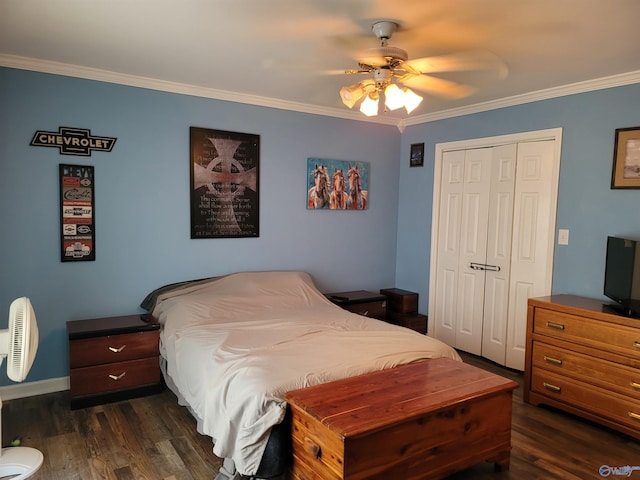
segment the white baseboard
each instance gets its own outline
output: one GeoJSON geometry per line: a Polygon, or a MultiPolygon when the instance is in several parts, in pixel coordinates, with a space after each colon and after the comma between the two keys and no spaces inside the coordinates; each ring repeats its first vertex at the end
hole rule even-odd
{"type": "Polygon", "coordinates": [[[22,383],[5,386],[0,387],[0,397],[4,401],[14,399],[51,393],[69,390],[70,386],[68,375],[67,377],[63,377],[39,381],[22,383]]]}

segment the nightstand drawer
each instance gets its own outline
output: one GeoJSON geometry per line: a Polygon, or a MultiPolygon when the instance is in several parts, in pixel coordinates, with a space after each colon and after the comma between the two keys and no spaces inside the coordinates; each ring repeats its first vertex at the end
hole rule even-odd
{"type": "Polygon", "coordinates": [[[71,369],[70,376],[71,396],[74,397],[107,392],[160,383],[159,356],[88,367],[71,369]]]}
{"type": "Polygon", "coordinates": [[[384,320],[386,314],[385,301],[373,301],[371,302],[360,303],[354,304],[344,305],[343,308],[351,312],[369,317],[384,320]]]}
{"type": "Polygon", "coordinates": [[[387,299],[384,295],[374,293],[362,290],[352,291],[325,294],[330,301],[348,311],[369,317],[381,320],[385,320],[387,299]]]}
{"type": "Polygon", "coordinates": [[[99,365],[107,363],[120,362],[148,357],[157,356],[159,347],[159,330],[151,331],[82,339],[71,341],[69,345],[70,351],[70,368],[74,368],[99,365]]]}

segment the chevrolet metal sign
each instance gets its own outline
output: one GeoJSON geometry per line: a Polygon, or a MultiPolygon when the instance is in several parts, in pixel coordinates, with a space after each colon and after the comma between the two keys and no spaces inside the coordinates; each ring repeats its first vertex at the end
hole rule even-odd
{"type": "Polygon", "coordinates": [[[69,155],[91,156],[92,151],[99,151],[110,152],[115,144],[117,138],[92,136],[89,129],[59,127],[59,132],[37,131],[34,135],[30,145],[34,146],[53,147],[58,148],[60,154],[69,155]]]}

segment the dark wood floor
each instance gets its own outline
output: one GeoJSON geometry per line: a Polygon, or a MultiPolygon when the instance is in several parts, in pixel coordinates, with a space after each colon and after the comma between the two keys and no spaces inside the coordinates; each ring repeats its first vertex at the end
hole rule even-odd
{"type": "MultiPolygon", "coordinates": [[[[21,437],[23,445],[40,449],[45,457],[44,465],[33,480],[85,480],[98,479],[121,480],[213,480],[221,462],[213,455],[211,440],[195,432],[195,423],[185,409],[177,405],[175,398],[168,390],[161,394],[72,411],[68,407],[68,393],[64,392],[6,401],[3,410],[3,441],[7,443],[16,437],[21,437]]],[[[602,466],[640,466],[640,442],[569,415],[550,409],[523,404],[521,388],[514,392],[511,467],[509,471],[494,472],[492,464],[484,463],[451,476],[449,480],[602,479],[598,469],[602,466]]],[[[466,362],[502,375],[522,383],[522,374],[501,367],[479,358],[463,354],[466,362]]],[[[640,471],[632,471],[630,478],[640,477],[640,471]]]]}

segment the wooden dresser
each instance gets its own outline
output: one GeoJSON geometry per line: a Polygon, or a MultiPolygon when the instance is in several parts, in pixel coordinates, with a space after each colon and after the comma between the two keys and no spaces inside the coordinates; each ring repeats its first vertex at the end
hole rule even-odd
{"type": "Polygon", "coordinates": [[[512,401],[512,390],[518,386],[515,382],[469,365],[445,357],[420,362],[288,392],[285,397],[291,409],[293,455],[292,480],[329,480],[400,479],[405,480],[438,479],[485,460],[495,462],[497,468],[509,468],[512,401]]]}
{"type": "Polygon", "coordinates": [[[640,320],[620,316],[614,313],[599,300],[569,295],[555,295],[529,299],[523,399],[533,405],[546,404],[586,418],[640,439],[640,320]]]}
{"type": "Polygon", "coordinates": [[[69,342],[70,384],[70,397],[72,409],[158,392],[163,388],[159,363],[159,324],[142,321],[140,314],[124,316],[73,321],[66,322],[69,342]]]}

